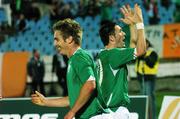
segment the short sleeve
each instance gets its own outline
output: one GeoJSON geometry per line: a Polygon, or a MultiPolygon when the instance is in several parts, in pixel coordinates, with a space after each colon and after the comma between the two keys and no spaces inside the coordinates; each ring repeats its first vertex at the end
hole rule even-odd
{"type": "Polygon", "coordinates": [[[93,64],[92,66],[93,61],[91,61],[91,59],[86,57],[78,56],[80,57],[76,57],[76,62],[74,64],[75,67],[74,67],[78,76],[81,81],[81,82],[85,83],[89,78],[90,77],[96,77],[94,75],[93,66],[92,68],[93,64]]]}
{"type": "Polygon", "coordinates": [[[133,48],[116,48],[109,50],[109,62],[112,68],[115,69],[122,65],[123,65],[129,62],[130,61],[135,59],[136,58],[135,53],[135,49],[133,48]]]}

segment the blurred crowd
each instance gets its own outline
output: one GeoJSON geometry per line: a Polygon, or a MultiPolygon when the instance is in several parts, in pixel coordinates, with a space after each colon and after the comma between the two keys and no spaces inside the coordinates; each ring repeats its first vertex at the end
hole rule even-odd
{"type": "MultiPolygon", "coordinates": [[[[14,34],[20,31],[25,31],[28,27],[26,23],[27,20],[33,20],[36,22],[43,16],[47,14],[49,15],[52,22],[53,23],[58,20],[66,18],[72,18],[89,16],[93,16],[100,15],[102,21],[105,20],[111,20],[113,19],[112,14],[112,8],[118,6],[116,0],[63,0],[2,0],[1,4],[0,9],[4,9],[5,8],[6,11],[11,11],[9,12],[5,12],[9,14],[8,21],[10,23],[1,23],[0,26],[0,31],[1,33],[0,38],[4,40],[4,35],[1,34],[14,34]],[[3,7],[3,6],[9,4],[9,7],[3,7]]],[[[160,20],[160,16],[158,12],[158,1],[156,0],[143,0],[142,2],[147,14],[148,14],[149,19],[149,23],[150,25],[159,24],[160,20]]],[[[174,17],[173,21],[175,22],[179,22],[180,20],[179,9],[180,3],[176,0],[175,5],[176,9],[174,13],[174,17]]],[[[168,10],[172,4],[172,0],[161,0],[160,2],[163,7],[168,10]]]]}

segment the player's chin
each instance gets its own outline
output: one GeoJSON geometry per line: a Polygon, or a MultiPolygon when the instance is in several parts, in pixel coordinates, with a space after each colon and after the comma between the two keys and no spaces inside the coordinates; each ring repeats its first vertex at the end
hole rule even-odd
{"type": "Polygon", "coordinates": [[[59,53],[63,55],[66,55],[65,51],[61,49],[60,51],[59,49],[59,53]]]}
{"type": "Polygon", "coordinates": [[[58,50],[58,53],[63,54],[62,50],[58,50]]]}

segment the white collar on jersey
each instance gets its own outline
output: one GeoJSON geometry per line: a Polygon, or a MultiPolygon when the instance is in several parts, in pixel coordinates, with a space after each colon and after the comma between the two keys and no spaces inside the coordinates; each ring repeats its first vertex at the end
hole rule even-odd
{"type": "Polygon", "coordinates": [[[81,50],[80,46],[79,48],[77,48],[75,52],[74,51],[73,56],[80,48],[81,50]]]}

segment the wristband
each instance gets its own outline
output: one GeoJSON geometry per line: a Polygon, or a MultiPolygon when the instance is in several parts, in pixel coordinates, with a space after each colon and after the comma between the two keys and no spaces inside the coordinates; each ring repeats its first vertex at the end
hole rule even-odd
{"type": "Polygon", "coordinates": [[[136,26],[137,30],[140,29],[144,29],[144,24],[142,23],[136,23],[136,26]]]}

